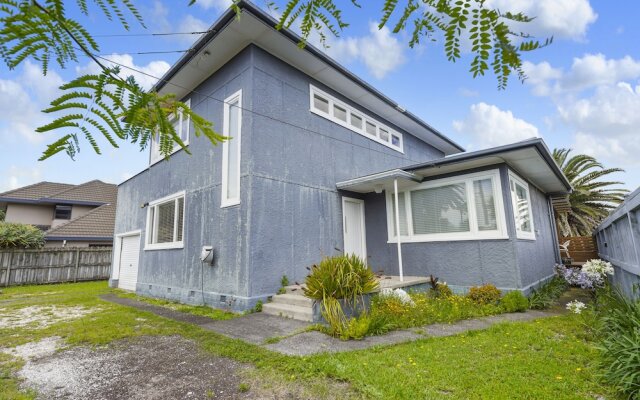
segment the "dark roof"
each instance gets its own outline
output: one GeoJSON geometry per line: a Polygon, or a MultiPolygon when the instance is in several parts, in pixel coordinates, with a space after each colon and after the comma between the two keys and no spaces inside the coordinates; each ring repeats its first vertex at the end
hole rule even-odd
{"type": "Polygon", "coordinates": [[[429,167],[436,167],[445,165],[458,163],[469,160],[495,155],[509,151],[522,149],[530,147],[535,148],[541,157],[542,157],[553,173],[562,183],[569,192],[572,190],[571,184],[553,159],[550,151],[542,138],[533,138],[518,142],[501,146],[470,152],[461,153],[422,163],[409,166],[401,169],[411,172],[429,167]]]}
{"type": "Polygon", "coordinates": [[[93,180],[79,185],[48,182],[42,182],[21,188],[2,193],[0,193],[0,201],[5,202],[22,202],[48,204],[59,203],[95,205],[100,205],[110,203],[115,203],[117,198],[117,185],[106,183],[99,180],[93,180]]]}
{"type": "Polygon", "coordinates": [[[83,238],[103,240],[113,237],[115,219],[116,203],[103,205],[92,210],[86,214],[49,230],[45,232],[47,240],[62,240],[71,238],[78,240],[83,238]]]}
{"type": "Polygon", "coordinates": [[[40,198],[47,197],[59,192],[75,187],[76,185],[61,183],[43,181],[38,183],[8,191],[0,194],[0,198],[11,199],[40,200],[40,198]]]}
{"type": "MultiPolygon", "coordinates": [[[[236,18],[236,9],[248,12],[257,18],[262,22],[296,43],[302,42],[300,36],[291,30],[286,28],[277,29],[278,21],[259,7],[247,0],[239,0],[233,8],[229,8],[194,44],[159,80],[154,86],[152,90],[159,91],[186,65],[199,54],[199,51],[206,47],[222,30],[236,18]]],[[[458,152],[465,151],[464,148],[412,113],[408,111],[368,83],[338,63],[322,51],[307,43],[302,50],[311,54],[326,63],[360,87],[394,109],[399,110],[407,117],[422,128],[426,129],[445,142],[458,152]]]]}

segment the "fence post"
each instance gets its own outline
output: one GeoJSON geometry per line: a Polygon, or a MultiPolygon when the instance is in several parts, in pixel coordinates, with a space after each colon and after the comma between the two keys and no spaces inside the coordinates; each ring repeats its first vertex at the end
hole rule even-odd
{"type": "Polygon", "coordinates": [[[74,283],[77,282],[78,269],[79,265],[80,257],[80,251],[79,247],[76,251],[75,267],[74,278],[74,283]]]}
{"type": "Polygon", "coordinates": [[[14,251],[12,251],[10,252],[9,261],[7,265],[6,279],[5,286],[8,287],[10,283],[10,279],[11,265],[12,264],[14,251]]]}

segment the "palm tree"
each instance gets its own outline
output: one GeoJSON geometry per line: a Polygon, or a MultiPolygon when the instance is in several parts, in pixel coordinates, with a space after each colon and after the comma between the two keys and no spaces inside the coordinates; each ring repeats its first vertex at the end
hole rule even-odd
{"type": "Polygon", "coordinates": [[[571,150],[562,148],[553,150],[553,158],[573,187],[573,191],[569,196],[571,211],[560,213],[556,216],[556,223],[563,236],[584,236],[591,235],[594,229],[618,204],[622,203],[628,190],[611,186],[624,184],[617,181],[597,181],[602,177],[617,172],[625,172],[619,168],[606,168],[592,156],[581,154],[569,157],[571,150]]]}

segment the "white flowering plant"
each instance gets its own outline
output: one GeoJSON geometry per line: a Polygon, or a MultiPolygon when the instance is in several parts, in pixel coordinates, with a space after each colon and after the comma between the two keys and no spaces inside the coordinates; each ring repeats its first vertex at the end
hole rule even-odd
{"type": "Polygon", "coordinates": [[[575,314],[581,314],[583,310],[587,307],[584,303],[577,300],[573,300],[566,305],[566,309],[575,314]]]}
{"type": "Polygon", "coordinates": [[[413,306],[415,304],[408,293],[402,289],[399,288],[395,289],[385,288],[381,290],[379,295],[382,297],[394,297],[404,304],[413,306]]]}
{"type": "Polygon", "coordinates": [[[557,273],[561,276],[572,286],[578,286],[584,289],[595,289],[604,287],[608,276],[614,274],[613,266],[608,262],[598,259],[593,259],[586,262],[581,269],[569,268],[563,265],[556,266],[557,273]]]}

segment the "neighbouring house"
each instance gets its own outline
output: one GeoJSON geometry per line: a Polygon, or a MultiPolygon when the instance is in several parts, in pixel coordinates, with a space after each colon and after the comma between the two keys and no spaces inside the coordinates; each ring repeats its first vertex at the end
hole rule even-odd
{"type": "Polygon", "coordinates": [[[540,138],[470,153],[312,46],[297,48],[298,38],[292,31],[275,29],[276,20],[251,3],[240,0],[241,17],[228,10],[165,75],[154,88],[161,93],[174,92],[200,114],[213,121],[219,131],[233,139],[214,147],[204,138],[194,136],[189,120],[176,115],[175,126],[192,155],[178,148],[166,161],[152,142],[148,168],[119,185],[114,259],[111,284],[140,294],[186,302],[244,310],[276,293],[285,274],[291,282],[303,282],[309,267],[324,257],[344,252],[355,253],[366,259],[372,269],[394,275],[437,276],[459,291],[488,282],[506,290],[528,291],[552,276],[554,264],[559,261],[553,206],[565,206],[571,187],[540,138]],[[202,246],[213,246],[214,262],[200,262],[202,246]]]}
{"type": "Polygon", "coordinates": [[[117,195],[118,190],[116,185],[96,180],[77,185],[51,182],[42,182],[5,192],[0,194],[0,209],[5,210],[5,221],[29,224],[33,225],[45,231],[46,247],[80,247],[111,246],[113,242],[113,236],[117,195]]]}

